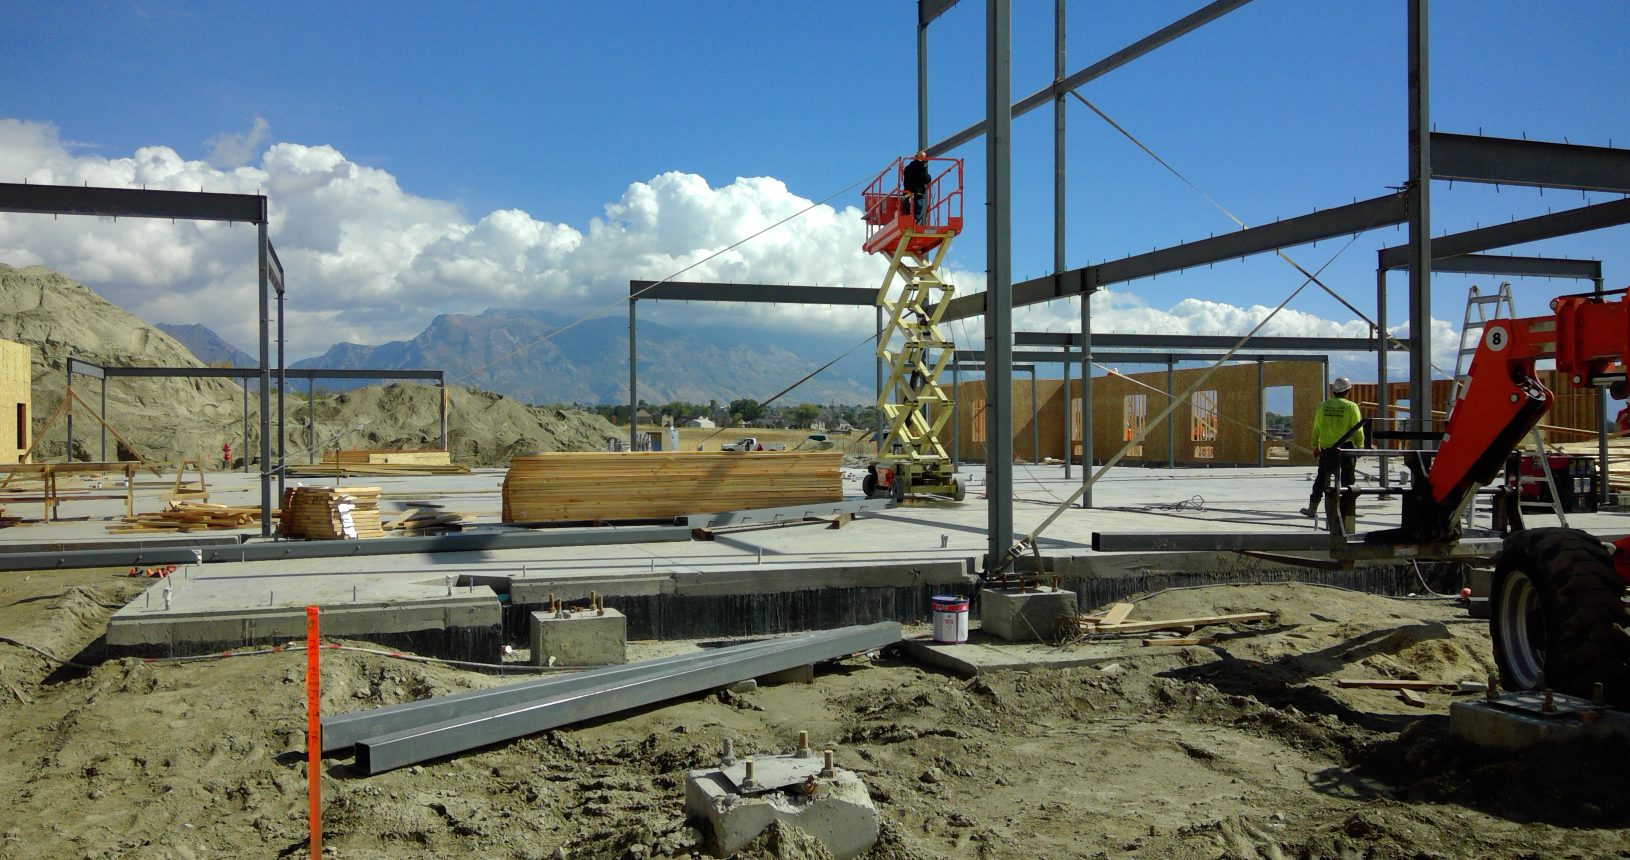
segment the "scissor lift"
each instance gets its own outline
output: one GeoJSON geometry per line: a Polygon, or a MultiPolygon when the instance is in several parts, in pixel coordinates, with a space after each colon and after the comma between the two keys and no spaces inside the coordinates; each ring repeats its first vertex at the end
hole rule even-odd
{"type": "Polygon", "coordinates": [[[867,497],[889,494],[898,500],[917,495],[947,496],[961,502],[966,491],[937,435],[952,415],[952,400],[938,380],[954,354],[954,344],[939,333],[940,318],[955,287],[940,278],[940,268],[950,244],[962,227],[963,164],[960,159],[941,158],[927,159],[931,178],[919,224],[900,180],[907,160],[901,157],[880,173],[863,192],[867,233],[864,249],[869,253],[888,254],[891,262],[875,302],[887,312],[887,321],[878,343],[877,356],[890,367],[877,406],[887,421],[885,435],[862,483],[867,497]]]}

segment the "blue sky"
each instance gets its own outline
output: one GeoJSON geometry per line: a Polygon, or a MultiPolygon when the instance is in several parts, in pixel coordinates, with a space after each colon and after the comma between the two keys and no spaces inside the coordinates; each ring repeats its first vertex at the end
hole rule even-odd
{"type": "MultiPolygon", "coordinates": [[[[586,311],[616,297],[617,285],[721,244],[799,200],[820,200],[914,146],[914,3],[196,3],[143,2],[11,3],[0,9],[0,118],[55,127],[55,148],[75,159],[129,160],[140,147],[167,147],[184,161],[208,161],[221,135],[237,135],[255,168],[291,198],[298,186],[263,160],[273,144],[302,146],[299,176],[312,176],[310,148],[326,148],[394,183],[423,222],[457,232],[510,208],[527,214],[527,236],[560,224],[589,236],[594,218],[621,224],[606,206],[629,202],[630,187],[672,171],[740,192],[694,212],[675,203],[653,222],[662,254],[620,267],[610,251],[593,267],[522,273],[486,292],[377,270],[379,264],[323,257],[320,236],[293,286],[310,298],[297,355],[337,340],[412,336],[436,310],[480,310],[473,304],[506,303],[586,311]],[[370,305],[342,299],[362,273],[377,276],[370,305]],[[774,177],[786,194],[735,184],[737,177],[774,177]],[[687,219],[714,218],[711,229],[690,237],[687,219]]],[[[1082,93],[1250,224],[1380,194],[1405,175],[1405,4],[1400,0],[1259,0],[1085,87],[1082,93]]],[[[1630,6],[1609,1],[1556,4],[1438,0],[1431,7],[1433,113],[1439,130],[1630,146],[1630,64],[1620,46],[1630,6]]],[[[1232,225],[1080,106],[1070,104],[1070,266],[1203,237],[1232,225]]],[[[1106,321],[1197,331],[1250,315],[1197,311],[1184,300],[1271,308],[1300,281],[1284,263],[1269,256],[1123,286],[1105,307],[1106,321]]],[[[174,279],[177,302],[150,301],[138,311],[153,321],[205,322],[240,343],[252,324],[195,300],[240,274],[229,260],[149,273],[75,260],[84,243],[37,233],[67,228],[0,225],[0,261],[18,248],[109,293],[146,294],[174,279]]],[[[931,137],[937,139],[975,121],[983,110],[983,2],[964,0],[931,27],[931,137]]],[[[1015,122],[1015,278],[1051,270],[1051,110],[1041,109],[1015,122]]],[[[1071,3],[1068,36],[1071,72],[1199,6],[1199,0],[1097,3],[1071,3]]],[[[863,261],[827,266],[821,261],[850,252],[839,226],[800,233],[786,248],[754,251],[718,278],[869,284],[863,261]]],[[[1435,234],[1607,199],[1596,195],[1435,185],[1435,234]]],[[[1014,97],[1042,88],[1051,77],[1052,3],[1023,0],[1014,4],[1014,97]]],[[[368,193],[302,200],[279,242],[299,259],[306,234],[367,219],[368,193]]],[[[1328,271],[1327,282],[1368,313],[1373,307],[1373,250],[1404,240],[1391,229],[1363,235],[1328,271]]],[[[952,262],[974,284],[983,265],[983,144],[955,153],[968,159],[968,231],[952,262]]],[[[1515,250],[1604,259],[1610,288],[1630,283],[1622,228],[1515,250]]],[[[1457,328],[1467,285],[1492,280],[1438,276],[1433,315],[1457,328]]],[[[1292,307],[1318,332],[1352,319],[1335,301],[1306,292],[1292,307]]],[[[1568,282],[1517,281],[1520,313],[1542,313],[1546,297],[1575,288],[1568,282]]],[[[1061,328],[1078,313],[1061,303],[1020,323],[1061,328]]],[[[751,318],[807,327],[809,312],[758,309],[751,318]]],[[[1290,252],[1311,270],[1340,247],[1340,242],[1290,252]]],[[[441,271],[493,261],[462,246],[441,271]]],[[[1392,324],[1403,322],[1403,277],[1394,277],[1392,324]]],[[[221,182],[259,182],[216,159],[221,182]]],[[[0,141],[0,167],[31,164],[17,145],[9,162],[0,141]]],[[[413,232],[399,225],[375,237],[382,244],[413,232]]],[[[727,324],[731,315],[697,310],[708,324],[727,324]]],[[[459,242],[492,249],[475,228],[459,242]]],[[[59,160],[53,176],[76,176],[59,160]]]]}

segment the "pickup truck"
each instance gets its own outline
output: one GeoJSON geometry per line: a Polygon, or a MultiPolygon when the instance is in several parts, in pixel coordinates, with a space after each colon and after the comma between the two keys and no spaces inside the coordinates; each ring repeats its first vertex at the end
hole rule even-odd
{"type": "Polygon", "coordinates": [[[735,442],[726,444],[721,446],[721,451],[736,452],[767,451],[785,451],[787,446],[783,443],[760,443],[756,437],[745,437],[735,442]]]}

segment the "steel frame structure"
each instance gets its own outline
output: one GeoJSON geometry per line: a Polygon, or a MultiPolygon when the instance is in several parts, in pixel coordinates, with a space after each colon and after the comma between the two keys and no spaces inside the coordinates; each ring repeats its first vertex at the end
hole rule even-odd
{"type": "Polygon", "coordinates": [[[275,476],[281,493],[282,474],[269,472],[267,466],[271,461],[270,393],[272,377],[270,357],[270,289],[275,289],[277,305],[278,434],[281,439],[283,427],[284,338],[283,333],[285,286],[284,270],[269,237],[268,204],[265,195],[256,195],[158,190],[0,183],[0,212],[35,214],[154,218],[250,223],[256,227],[259,322],[259,358],[261,433],[261,481],[262,537],[271,536],[272,483],[275,476]]]}
{"type": "MultiPolygon", "coordinates": [[[[1093,266],[1067,270],[1064,265],[1066,184],[1064,99],[1077,88],[1245,5],[1250,0],[1217,0],[1072,74],[1065,75],[1065,0],[1054,0],[1054,82],[1017,102],[1010,102],[1010,0],[986,0],[986,95],[984,119],[940,141],[928,141],[928,27],[958,0],[918,0],[917,45],[918,148],[936,157],[983,136],[986,142],[987,292],[954,298],[943,317],[947,321],[984,315],[987,358],[993,376],[1011,376],[1013,308],[1078,295],[1082,297],[1082,347],[1087,356],[1093,355],[1090,295],[1106,285],[1404,223],[1408,225],[1408,244],[1382,253],[1382,267],[1408,270],[1409,384],[1412,404],[1430,404],[1430,276],[1437,260],[1630,222],[1630,200],[1619,200],[1433,239],[1430,230],[1430,181],[1435,179],[1630,193],[1630,151],[1433,132],[1431,126],[1427,0],[1407,1],[1407,173],[1400,192],[1093,266]],[[1054,274],[1016,284],[1011,281],[1011,119],[1050,102],[1054,108],[1054,274]]],[[[987,405],[988,437],[994,444],[987,466],[989,509],[986,572],[1003,563],[1012,544],[1011,440],[1004,446],[1011,415],[1010,394],[998,393],[987,405]]],[[[1423,429],[1428,410],[1417,410],[1413,423],[1423,429]]],[[[1388,323],[1382,306],[1375,320],[1384,331],[1388,323]]]]}
{"type": "MultiPolygon", "coordinates": [[[[244,473],[249,473],[250,459],[247,455],[249,431],[249,380],[259,378],[260,370],[253,368],[137,367],[108,367],[71,356],[66,363],[67,389],[72,390],[75,374],[100,379],[100,415],[103,422],[101,438],[101,459],[106,462],[106,405],[108,377],[161,378],[220,378],[240,380],[243,384],[243,417],[244,473]]],[[[444,370],[344,369],[279,369],[282,377],[308,380],[308,408],[307,439],[309,461],[315,463],[315,423],[311,421],[309,411],[317,379],[387,379],[435,381],[439,390],[439,428],[441,449],[447,449],[447,426],[448,402],[444,370]]],[[[284,426],[281,413],[279,417],[278,452],[279,498],[281,498],[286,460],[284,426]]],[[[67,434],[70,453],[73,440],[73,416],[71,405],[67,414],[67,434]]]]}

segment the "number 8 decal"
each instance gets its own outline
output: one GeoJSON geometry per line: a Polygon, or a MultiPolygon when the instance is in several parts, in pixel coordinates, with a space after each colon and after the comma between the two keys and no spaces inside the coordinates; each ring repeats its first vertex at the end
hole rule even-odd
{"type": "Polygon", "coordinates": [[[1491,326],[1485,336],[1484,341],[1486,346],[1492,351],[1496,352],[1501,351],[1506,347],[1508,339],[1506,329],[1502,326],[1491,326]]]}

